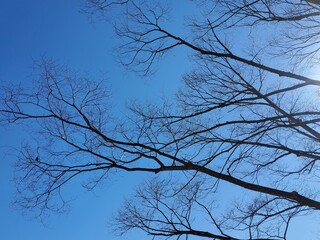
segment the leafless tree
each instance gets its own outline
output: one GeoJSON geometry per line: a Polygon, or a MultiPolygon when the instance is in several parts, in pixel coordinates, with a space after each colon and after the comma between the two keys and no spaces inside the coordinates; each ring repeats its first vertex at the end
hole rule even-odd
{"type": "Polygon", "coordinates": [[[108,94],[102,84],[79,77],[66,68],[47,60],[41,64],[36,91],[13,88],[3,88],[1,108],[2,120],[12,123],[31,121],[37,132],[38,142],[24,145],[17,163],[19,180],[20,204],[26,208],[38,208],[41,214],[46,209],[63,210],[64,204],[60,191],[70,180],[85,173],[93,174],[96,178],[87,184],[91,189],[113,170],[148,172],[158,174],[138,189],[134,198],[125,202],[115,219],[115,228],[122,234],[132,229],[141,229],[153,238],[174,239],[286,239],[293,218],[307,214],[317,214],[320,209],[319,192],[319,128],[320,114],[318,100],[319,80],[307,76],[308,62],[318,61],[319,6],[308,1],[293,0],[279,1],[257,0],[246,1],[238,0],[194,1],[198,8],[205,7],[194,20],[189,19],[180,36],[170,30],[169,8],[153,1],[87,1],[87,11],[105,13],[115,6],[123,14],[115,24],[117,34],[124,39],[119,51],[125,65],[147,74],[159,57],[179,47],[187,49],[193,57],[194,68],[183,76],[183,86],[173,101],[162,105],[132,106],[129,120],[119,121],[112,117],[109,110],[108,94]],[[294,70],[285,56],[273,55],[280,49],[285,52],[292,52],[291,59],[296,65],[294,70]],[[264,32],[275,37],[269,40],[264,32]]]}

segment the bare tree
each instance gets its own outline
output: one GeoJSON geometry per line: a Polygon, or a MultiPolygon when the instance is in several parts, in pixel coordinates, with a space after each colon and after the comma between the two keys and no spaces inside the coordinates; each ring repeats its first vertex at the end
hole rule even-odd
{"type": "Polygon", "coordinates": [[[86,11],[105,13],[116,6],[123,15],[115,25],[117,34],[125,39],[119,50],[125,65],[147,74],[159,57],[179,47],[187,48],[193,56],[194,69],[183,76],[184,85],[178,93],[174,101],[158,106],[132,106],[130,118],[122,122],[110,116],[108,94],[100,83],[77,76],[69,70],[47,59],[41,64],[37,91],[9,88],[3,88],[1,110],[2,120],[11,122],[32,121],[40,140],[36,143],[25,145],[17,162],[20,172],[18,186],[21,194],[19,203],[26,208],[38,208],[41,214],[46,209],[62,210],[65,204],[59,190],[76,176],[86,173],[94,174],[95,179],[88,183],[88,188],[93,188],[111,171],[115,170],[147,172],[159,174],[137,190],[134,200],[126,201],[115,220],[115,228],[122,234],[132,229],[141,229],[152,237],[168,239],[195,238],[224,239],[286,239],[293,218],[306,214],[317,214],[320,207],[319,194],[319,127],[320,115],[317,92],[320,81],[307,76],[307,63],[318,61],[318,35],[320,8],[315,4],[301,0],[271,1],[260,0],[250,1],[195,1],[198,7],[205,6],[204,12],[195,19],[189,21],[182,36],[171,32],[167,7],[153,1],[111,1],[87,1],[86,11]],[[280,49],[294,54],[289,57],[296,63],[294,70],[285,56],[273,55],[280,49]],[[268,39],[263,33],[272,34],[276,38],[268,39]],[[241,29],[242,37],[233,38],[241,29]],[[255,45],[258,37],[262,40],[255,45]],[[240,195],[244,196],[235,200],[240,195]]]}

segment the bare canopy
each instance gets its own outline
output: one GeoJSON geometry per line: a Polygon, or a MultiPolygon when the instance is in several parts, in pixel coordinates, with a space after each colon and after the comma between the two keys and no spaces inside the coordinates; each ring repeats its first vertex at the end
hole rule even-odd
{"type": "Polygon", "coordinates": [[[192,1],[194,10],[179,31],[170,26],[175,9],[170,10],[169,3],[133,0],[124,1],[88,0],[83,7],[83,12],[104,17],[109,21],[114,21],[115,31],[122,39],[118,50],[120,61],[130,69],[146,75],[151,72],[157,60],[181,47],[190,53],[193,68],[182,76],[183,85],[174,98],[159,105],[135,105],[128,109],[129,118],[116,120],[110,108],[109,94],[103,83],[79,76],[67,68],[47,59],[42,61],[39,67],[38,81],[32,90],[6,86],[1,94],[1,121],[14,124],[26,121],[31,122],[38,141],[31,141],[22,148],[17,164],[17,184],[20,195],[17,201],[21,206],[35,210],[40,214],[48,210],[62,211],[65,203],[59,191],[70,181],[87,173],[91,176],[87,188],[93,188],[114,170],[142,172],[158,174],[138,188],[133,199],[126,201],[116,217],[114,227],[121,234],[133,229],[139,229],[147,233],[151,238],[168,239],[288,239],[292,219],[309,214],[318,216],[320,208],[319,189],[320,128],[319,89],[320,81],[307,73],[319,60],[320,10],[315,1],[238,0],[192,1]]]}

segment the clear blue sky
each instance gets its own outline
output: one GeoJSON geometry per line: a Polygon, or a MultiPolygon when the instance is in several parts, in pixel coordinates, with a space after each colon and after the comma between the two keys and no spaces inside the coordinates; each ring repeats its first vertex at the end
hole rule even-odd
{"type": "MultiPolygon", "coordinates": [[[[149,99],[153,97],[159,97],[165,92],[172,91],[172,80],[181,74],[177,70],[170,78],[168,72],[160,71],[149,79],[145,78],[138,78],[135,74],[126,72],[116,61],[113,55],[114,39],[113,30],[110,25],[90,22],[86,15],[79,13],[80,1],[76,0],[28,0],[0,0],[0,82],[31,84],[33,62],[43,56],[55,59],[62,64],[66,64],[76,71],[88,74],[95,78],[107,77],[112,88],[115,110],[123,111],[123,105],[131,99],[149,99]],[[163,79],[156,82],[155,79],[163,79]]],[[[75,239],[79,240],[92,239],[98,240],[115,239],[108,228],[107,224],[113,214],[120,205],[124,197],[132,192],[132,188],[140,181],[142,175],[133,175],[119,174],[93,192],[88,192],[76,186],[80,183],[75,183],[72,206],[70,213],[57,216],[55,215],[46,220],[46,226],[38,220],[33,219],[30,215],[22,216],[20,210],[14,210],[10,204],[14,196],[15,189],[12,180],[15,157],[10,147],[19,148],[21,142],[27,140],[28,136],[23,134],[23,129],[0,126],[0,239],[12,240],[33,239],[31,240],[75,239]]],[[[127,239],[125,236],[120,239],[127,239]]]]}
{"type": "MultiPolygon", "coordinates": [[[[124,112],[124,105],[132,99],[145,100],[153,100],[165,94],[173,93],[178,82],[180,76],[188,64],[177,64],[177,56],[172,56],[163,63],[164,67],[153,76],[146,78],[140,78],[136,75],[127,71],[118,64],[113,54],[113,49],[116,43],[112,27],[108,24],[97,21],[92,23],[85,14],[79,13],[81,0],[32,0],[28,1],[22,0],[0,0],[0,83],[21,83],[28,86],[32,81],[33,63],[43,56],[57,60],[60,64],[66,64],[74,70],[87,74],[98,79],[106,76],[112,89],[115,111],[124,112]],[[175,71],[170,70],[173,66],[175,71]]],[[[29,239],[35,240],[66,239],[84,240],[89,239],[115,239],[107,225],[112,215],[120,205],[125,196],[129,195],[144,175],[134,174],[119,174],[93,192],[88,192],[78,187],[79,182],[68,188],[74,198],[69,213],[58,216],[54,215],[45,221],[45,225],[30,215],[23,216],[19,210],[15,210],[10,204],[14,197],[15,189],[12,179],[15,156],[11,147],[18,148],[22,141],[28,141],[28,136],[24,134],[23,129],[0,126],[0,239],[12,240],[29,239]]],[[[129,239],[129,235],[120,239],[129,239]]],[[[137,233],[133,233],[136,239],[137,233]]]]}
{"type": "MultiPolygon", "coordinates": [[[[80,1],[76,0],[0,0],[0,82],[7,82],[30,84],[33,79],[29,76],[32,72],[33,61],[38,59],[43,55],[57,60],[62,64],[66,64],[77,71],[87,73],[95,78],[107,77],[112,88],[114,103],[118,111],[124,111],[123,105],[131,99],[149,100],[173,92],[182,72],[188,67],[187,63],[177,59],[178,54],[168,57],[157,74],[149,78],[139,78],[134,74],[126,71],[116,62],[112,50],[116,43],[112,28],[108,25],[99,22],[91,23],[86,15],[79,13],[80,1]]],[[[50,217],[46,222],[46,226],[38,220],[32,219],[30,215],[22,216],[18,210],[14,210],[10,204],[14,196],[14,186],[12,182],[13,171],[12,167],[15,157],[9,146],[19,148],[21,141],[27,140],[27,136],[23,134],[23,129],[0,126],[0,239],[11,240],[31,240],[75,239],[79,240],[92,239],[98,240],[107,239],[116,239],[109,230],[107,224],[113,214],[120,205],[124,197],[132,193],[132,188],[146,175],[132,174],[119,174],[93,192],[88,193],[75,185],[70,187],[74,192],[74,200],[71,204],[72,208],[69,213],[50,217]]],[[[306,224],[305,233],[295,233],[295,239],[299,239],[312,229],[317,232],[313,225],[305,220],[296,224],[306,224]]],[[[134,237],[127,236],[119,239],[143,239],[134,233],[134,237]]]]}

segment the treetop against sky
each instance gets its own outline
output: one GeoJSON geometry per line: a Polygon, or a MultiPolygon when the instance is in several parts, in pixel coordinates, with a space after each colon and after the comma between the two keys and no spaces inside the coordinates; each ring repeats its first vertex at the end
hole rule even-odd
{"type": "MultiPolygon", "coordinates": [[[[69,222],[86,225],[76,239],[115,237],[114,234],[135,239],[139,236],[152,239],[315,239],[319,237],[318,226],[320,203],[318,195],[319,191],[319,77],[316,73],[319,59],[319,32],[320,8],[316,1],[289,0],[285,1],[240,0],[190,1],[89,0],[53,3],[34,1],[28,4],[17,1],[2,6],[1,24],[4,28],[3,51],[8,58],[2,58],[0,116],[4,134],[15,133],[20,135],[18,140],[12,134],[1,141],[6,161],[14,161],[14,185],[10,183],[10,189],[17,188],[13,203],[19,210],[46,222],[51,222],[48,216],[53,214],[53,223],[57,212],[64,215],[74,204],[81,217],[70,217],[69,222]],[[111,215],[108,226],[114,233],[105,233],[100,225],[107,212],[111,215]],[[81,186],[100,197],[91,198],[84,194],[81,186]]],[[[75,237],[68,224],[60,231],[55,231],[49,234],[75,237]]],[[[2,163],[7,171],[6,180],[13,169],[6,163],[2,163]]],[[[9,237],[17,234],[7,229],[4,234],[9,237]]],[[[39,234],[29,233],[32,238],[42,238],[39,234]]],[[[16,218],[5,209],[11,220],[16,218]]]]}

